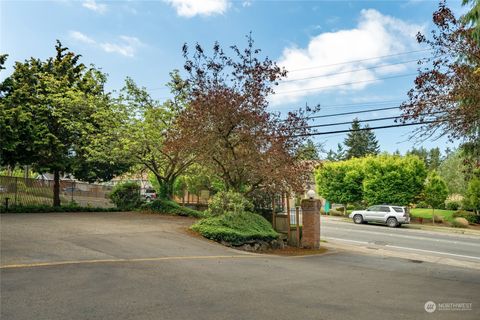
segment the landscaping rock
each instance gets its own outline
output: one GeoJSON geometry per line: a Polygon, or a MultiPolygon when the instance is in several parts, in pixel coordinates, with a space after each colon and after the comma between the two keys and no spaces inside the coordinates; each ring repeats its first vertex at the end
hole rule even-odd
{"type": "Polygon", "coordinates": [[[236,244],[224,241],[220,241],[221,244],[225,246],[232,247],[236,249],[251,252],[265,252],[272,249],[285,249],[285,242],[281,239],[276,239],[271,241],[255,240],[250,240],[244,243],[240,244],[236,244]]]}
{"type": "Polygon", "coordinates": [[[280,241],[278,240],[272,240],[270,243],[270,244],[273,250],[274,249],[279,249],[280,245],[280,241]]]}

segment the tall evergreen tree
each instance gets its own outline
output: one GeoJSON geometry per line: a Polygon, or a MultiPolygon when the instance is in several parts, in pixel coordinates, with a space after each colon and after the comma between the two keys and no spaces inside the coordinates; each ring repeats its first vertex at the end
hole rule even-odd
{"type": "MultiPolygon", "coordinates": [[[[79,61],[80,56],[73,53],[57,41],[55,56],[43,61],[35,58],[15,63],[13,74],[6,78],[0,86],[0,164],[12,167],[16,165],[31,165],[36,172],[50,172],[54,174],[53,206],[60,206],[60,173],[74,173],[76,178],[84,178],[89,181],[112,178],[112,176],[127,169],[129,165],[116,167],[111,164],[112,159],[89,161],[89,137],[93,135],[102,135],[103,121],[108,115],[110,108],[109,96],[104,91],[106,75],[94,68],[89,68],[79,61]]],[[[5,56],[1,56],[0,63],[4,64],[5,56]]]]}
{"type": "Polygon", "coordinates": [[[368,130],[363,131],[365,142],[366,140],[366,145],[367,155],[374,155],[379,154],[380,150],[378,143],[378,141],[374,133],[370,128],[369,130],[369,126],[368,124],[364,127],[368,129],[368,130]]]}
{"type": "Polygon", "coordinates": [[[428,157],[428,169],[431,170],[437,170],[439,167],[442,161],[440,149],[437,147],[429,150],[428,157]]]}
{"type": "Polygon", "coordinates": [[[379,154],[379,149],[378,142],[375,135],[367,125],[363,128],[367,130],[362,130],[359,120],[355,118],[352,123],[350,131],[345,139],[344,144],[347,148],[346,151],[345,158],[348,159],[355,157],[357,158],[372,154],[379,154]]]}
{"type": "Polygon", "coordinates": [[[301,160],[320,160],[320,156],[318,151],[321,146],[322,145],[317,145],[310,139],[308,139],[303,145],[298,148],[297,153],[297,157],[301,160]]]}
{"type": "Polygon", "coordinates": [[[327,154],[326,159],[330,161],[340,161],[345,160],[345,151],[342,145],[343,144],[338,143],[337,146],[337,150],[335,151],[331,149],[329,150],[327,154]]]}
{"type": "Polygon", "coordinates": [[[442,162],[442,159],[440,149],[437,147],[429,150],[424,147],[417,148],[413,147],[411,150],[407,151],[407,155],[415,155],[422,159],[424,162],[426,166],[429,171],[433,170],[437,170],[440,166],[442,162]]]}

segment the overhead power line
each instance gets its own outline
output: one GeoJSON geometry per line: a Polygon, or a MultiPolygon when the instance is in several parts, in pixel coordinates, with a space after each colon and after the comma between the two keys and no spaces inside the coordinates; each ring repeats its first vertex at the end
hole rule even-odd
{"type": "MultiPolygon", "coordinates": [[[[377,118],[369,119],[357,120],[358,123],[373,122],[377,121],[392,120],[396,120],[401,118],[401,115],[397,115],[399,116],[394,116],[377,118]]],[[[340,122],[316,125],[306,126],[306,128],[316,128],[334,126],[342,125],[353,124],[354,121],[349,121],[345,122],[340,122]]],[[[429,116],[437,114],[444,113],[445,112],[430,112],[432,113],[427,113],[419,114],[419,116],[429,116]]]]}
{"type": "MultiPolygon", "coordinates": [[[[423,49],[421,50],[416,50],[399,53],[387,55],[379,56],[372,57],[363,59],[346,61],[337,63],[308,67],[296,69],[291,69],[287,71],[290,73],[300,71],[302,71],[322,68],[340,65],[342,65],[367,61],[378,59],[405,55],[415,53],[431,51],[433,49],[423,49]]],[[[417,59],[385,65],[376,66],[365,68],[357,69],[352,72],[357,71],[379,68],[387,66],[394,65],[416,61],[420,59],[417,59]]],[[[147,90],[167,90],[167,87],[154,87],[147,90]]],[[[293,80],[283,80],[282,83],[285,82],[304,80],[304,79],[297,79],[293,80]]],[[[336,74],[347,73],[347,72],[336,73],[336,74]]],[[[310,78],[305,78],[306,80],[310,78]]]]}
{"type": "Polygon", "coordinates": [[[397,78],[406,77],[410,76],[417,75],[417,73],[413,73],[409,74],[406,74],[387,77],[373,79],[365,80],[354,81],[346,83],[342,83],[340,84],[323,86],[312,88],[299,89],[295,90],[286,91],[275,93],[277,95],[281,95],[299,92],[310,91],[314,90],[313,91],[321,89],[328,88],[339,87],[353,84],[362,83],[375,82],[380,80],[384,80],[397,78]]]}
{"type": "Polygon", "coordinates": [[[400,127],[411,126],[420,125],[439,122],[440,121],[433,120],[429,121],[425,121],[418,123],[410,123],[391,125],[379,126],[367,128],[362,128],[355,130],[348,129],[344,130],[340,130],[324,132],[319,132],[303,134],[295,135],[292,137],[301,137],[314,136],[332,134],[342,133],[353,132],[371,130],[373,130],[391,128],[400,127]]]}
{"type": "Polygon", "coordinates": [[[375,66],[370,67],[360,68],[338,72],[335,72],[327,74],[314,76],[307,77],[295,79],[291,79],[281,80],[280,83],[286,83],[306,80],[319,78],[326,77],[334,76],[342,74],[347,74],[362,71],[375,69],[387,67],[397,65],[405,64],[415,62],[416,62],[420,59],[413,59],[415,60],[411,60],[394,63],[375,66]]]}
{"type": "MultiPolygon", "coordinates": [[[[378,121],[389,120],[399,119],[402,116],[393,116],[391,117],[384,117],[380,118],[368,119],[358,120],[359,123],[372,122],[378,121]]],[[[343,122],[333,123],[323,124],[307,126],[306,128],[316,128],[332,126],[344,125],[353,123],[353,121],[346,121],[348,122],[343,122]]]]}
{"type": "Polygon", "coordinates": [[[389,110],[399,109],[399,106],[395,106],[397,107],[393,107],[379,108],[366,110],[347,112],[339,113],[323,115],[307,117],[307,119],[314,119],[332,117],[344,115],[347,115],[372,112],[378,111],[382,111],[389,110]]]}
{"type": "Polygon", "coordinates": [[[385,100],[366,102],[346,103],[324,105],[326,106],[321,105],[321,109],[327,108],[346,107],[367,106],[373,106],[377,105],[390,104],[401,103],[404,101],[400,99],[401,100],[385,100]]]}
{"type": "Polygon", "coordinates": [[[342,62],[330,64],[322,65],[318,66],[295,69],[288,70],[288,72],[294,72],[313,69],[321,68],[339,65],[354,63],[372,60],[397,56],[406,55],[408,54],[422,52],[430,51],[433,49],[421,49],[423,50],[418,50],[410,51],[394,54],[379,56],[362,59],[357,60],[353,60],[342,62]]]}

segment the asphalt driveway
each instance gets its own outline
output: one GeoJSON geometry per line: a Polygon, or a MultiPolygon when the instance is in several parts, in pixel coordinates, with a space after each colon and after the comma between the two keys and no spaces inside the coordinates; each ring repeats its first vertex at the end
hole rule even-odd
{"type": "Polygon", "coordinates": [[[188,219],[126,213],[73,213],[67,214],[35,214],[1,215],[1,279],[1,319],[293,319],[480,319],[480,279],[478,270],[454,267],[405,259],[379,257],[344,251],[331,251],[324,255],[304,257],[284,257],[249,254],[231,249],[189,235],[184,229],[193,221],[188,219]],[[471,303],[471,310],[454,311],[440,310],[440,303],[471,303]],[[427,313],[424,308],[426,301],[434,301],[438,307],[433,313],[427,313]]]}

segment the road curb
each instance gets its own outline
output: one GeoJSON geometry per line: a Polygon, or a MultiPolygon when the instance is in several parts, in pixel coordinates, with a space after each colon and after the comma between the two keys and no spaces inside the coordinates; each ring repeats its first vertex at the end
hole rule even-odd
{"type": "Polygon", "coordinates": [[[435,263],[457,267],[459,267],[480,270],[480,262],[476,262],[463,260],[459,260],[450,258],[433,255],[420,254],[393,249],[386,249],[385,247],[372,244],[367,246],[361,245],[350,245],[352,244],[341,243],[329,240],[329,242],[325,243],[325,247],[330,250],[337,250],[337,252],[346,251],[361,254],[380,256],[386,258],[391,257],[405,259],[414,262],[424,262],[435,263]]]}

